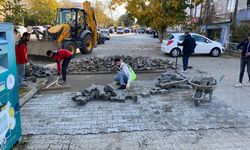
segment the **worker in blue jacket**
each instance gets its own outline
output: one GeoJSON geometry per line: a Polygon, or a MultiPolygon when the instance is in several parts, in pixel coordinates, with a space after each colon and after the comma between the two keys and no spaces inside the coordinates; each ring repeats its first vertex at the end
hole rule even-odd
{"type": "Polygon", "coordinates": [[[183,56],[182,54],[183,58],[183,73],[187,73],[188,66],[190,54],[191,56],[192,52],[193,54],[196,46],[196,44],[195,39],[188,33],[190,32],[185,32],[185,36],[184,34],[185,37],[183,42],[182,43],[178,43],[178,46],[183,46],[183,52],[182,50],[183,56]]]}
{"type": "Polygon", "coordinates": [[[250,31],[248,34],[248,38],[244,41],[240,43],[237,47],[238,49],[243,48],[241,54],[241,61],[240,70],[239,83],[234,86],[237,87],[243,87],[242,81],[243,83],[243,78],[245,70],[246,65],[247,67],[247,71],[249,79],[249,81],[246,85],[246,86],[250,86],[250,31]]]}

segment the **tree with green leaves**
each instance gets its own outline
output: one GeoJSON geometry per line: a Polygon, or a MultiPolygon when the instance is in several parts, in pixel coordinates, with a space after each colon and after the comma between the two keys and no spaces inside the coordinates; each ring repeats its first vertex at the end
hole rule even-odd
{"type": "Polygon", "coordinates": [[[56,11],[59,6],[59,5],[56,0],[27,0],[27,4],[29,9],[28,10],[28,14],[27,12],[28,17],[36,23],[36,25],[48,25],[52,24],[55,20],[56,16],[56,11]]]}
{"type": "Polygon", "coordinates": [[[104,13],[104,9],[105,7],[101,1],[97,0],[96,1],[94,6],[95,14],[98,26],[105,27],[111,26],[113,24],[113,20],[110,18],[104,13]]]}
{"type": "Polygon", "coordinates": [[[4,21],[7,22],[11,22],[16,25],[23,25],[23,18],[25,11],[25,10],[22,4],[21,5],[21,0],[1,0],[0,2],[2,6],[2,8],[0,8],[0,13],[3,17],[4,15],[4,21]]]}
{"type": "MultiPolygon", "coordinates": [[[[114,4],[118,5],[125,4],[126,6],[126,10],[133,15],[133,17],[137,18],[139,22],[141,22],[148,26],[152,27],[160,32],[160,38],[163,38],[163,36],[165,32],[167,27],[173,27],[177,25],[181,24],[185,21],[186,17],[186,14],[185,9],[189,7],[193,7],[189,0],[112,0],[114,4]]],[[[198,3],[202,0],[196,0],[195,3],[198,3]]]]}
{"type": "Polygon", "coordinates": [[[119,25],[123,25],[127,27],[132,26],[135,22],[135,20],[131,14],[127,13],[119,17],[118,22],[121,24],[119,25]]]}

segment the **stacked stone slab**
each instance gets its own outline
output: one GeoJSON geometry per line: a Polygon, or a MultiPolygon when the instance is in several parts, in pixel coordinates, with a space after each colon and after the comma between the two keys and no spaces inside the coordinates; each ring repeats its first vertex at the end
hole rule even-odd
{"type": "Polygon", "coordinates": [[[87,104],[87,102],[95,100],[104,101],[119,102],[123,103],[126,101],[124,100],[129,100],[129,99],[134,101],[137,102],[137,96],[135,95],[128,95],[124,96],[117,94],[113,88],[109,85],[104,86],[100,85],[96,85],[92,84],[92,85],[81,92],[81,94],[75,94],[71,99],[79,105],[83,105],[87,104]]]}
{"type": "Polygon", "coordinates": [[[180,74],[163,73],[162,73],[160,77],[157,78],[157,82],[155,86],[155,87],[150,90],[149,91],[145,90],[139,94],[143,98],[147,98],[151,96],[158,95],[165,95],[169,93],[169,89],[174,88],[182,88],[191,89],[191,87],[186,84],[182,84],[186,81],[184,76],[178,75],[180,74]]]}
{"type": "Polygon", "coordinates": [[[182,82],[183,80],[184,82],[186,77],[182,76],[178,74],[162,73],[160,77],[157,78],[158,82],[156,85],[158,87],[162,89],[167,89],[179,86],[182,82]]]}
{"type": "Polygon", "coordinates": [[[148,57],[144,57],[140,56],[141,57],[121,56],[110,56],[101,58],[97,57],[93,57],[82,59],[72,60],[68,68],[69,72],[73,72],[96,71],[116,71],[117,69],[115,66],[114,62],[115,58],[121,58],[122,61],[130,65],[135,71],[152,70],[161,69],[165,69],[169,67],[171,67],[169,61],[160,59],[153,59],[148,57]]]}

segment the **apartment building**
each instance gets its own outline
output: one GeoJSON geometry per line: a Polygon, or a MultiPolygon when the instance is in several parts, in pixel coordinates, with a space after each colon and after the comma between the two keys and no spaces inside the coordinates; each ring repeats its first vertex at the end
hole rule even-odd
{"type": "Polygon", "coordinates": [[[237,22],[240,23],[249,23],[250,25],[250,0],[240,0],[238,1],[238,5],[237,12],[238,10],[237,14],[237,18],[236,16],[237,19],[237,22]]]}
{"type": "MultiPolygon", "coordinates": [[[[213,4],[214,10],[214,14],[211,21],[201,26],[201,30],[206,33],[208,37],[214,40],[216,40],[223,44],[224,46],[228,41],[229,43],[230,35],[230,30],[232,22],[233,17],[233,13],[235,9],[235,0],[214,0],[212,6],[213,4]]],[[[206,17],[206,12],[205,14],[204,12],[202,17],[206,17]]]]}

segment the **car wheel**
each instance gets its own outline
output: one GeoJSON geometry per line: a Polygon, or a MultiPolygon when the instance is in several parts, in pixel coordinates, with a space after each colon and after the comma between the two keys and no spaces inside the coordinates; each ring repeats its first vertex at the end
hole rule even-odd
{"type": "Polygon", "coordinates": [[[214,57],[218,57],[221,53],[220,49],[219,48],[215,48],[211,50],[210,55],[214,57]]]}
{"type": "Polygon", "coordinates": [[[171,50],[170,54],[172,57],[176,57],[180,56],[181,52],[181,50],[177,48],[175,48],[171,50]]]}

